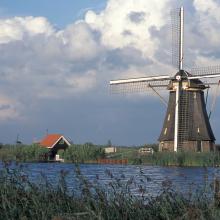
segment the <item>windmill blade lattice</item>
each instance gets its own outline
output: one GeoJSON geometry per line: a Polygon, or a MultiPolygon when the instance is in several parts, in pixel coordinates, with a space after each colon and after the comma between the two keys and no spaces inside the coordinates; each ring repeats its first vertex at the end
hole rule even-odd
{"type": "Polygon", "coordinates": [[[172,62],[173,66],[177,69],[179,69],[180,51],[180,20],[179,9],[174,9],[176,10],[172,10],[170,14],[171,14],[171,18],[172,32],[172,62]]]}
{"type": "Polygon", "coordinates": [[[205,75],[209,76],[208,75],[220,74],[220,65],[216,65],[216,66],[199,67],[192,68],[190,72],[193,76],[207,76],[205,75]]]}
{"type": "Polygon", "coordinates": [[[151,88],[156,88],[161,90],[162,89],[166,89],[169,83],[169,81],[167,80],[163,81],[157,81],[145,82],[134,82],[122,84],[118,84],[110,85],[110,92],[113,94],[125,94],[130,93],[143,92],[148,91],[153,89],[151,88]]]}
{"type": "Polygon", "coordinates": [[[220,66],[218,65],[215,66],[201,67],[192,68],[190,72],[193,75],[188,77],[189,80],[195,79],[199,79],[200,80],[206,85],[214,85],[219,84],[218,80],[215,78],[220,78],[220,66]]]}

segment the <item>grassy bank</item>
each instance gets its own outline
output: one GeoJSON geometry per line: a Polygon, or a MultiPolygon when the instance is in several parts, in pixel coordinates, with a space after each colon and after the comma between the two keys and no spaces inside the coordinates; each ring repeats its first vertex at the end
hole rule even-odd
{"type": "Polygon", "coordinates": [[[71,145],[71,146],[67,148],[67,150],[62,152],[60,155],[66,162],[70,162],[75,163],[75,162],[80,163],[84,163],[87,161],[95,161],[98,159],[105,158],[105,154],[104,147],[100,146],[97,146],[91,143],[85,143],[87,144],[79,145],[71,145]]]}
{"type": "MultiPolygon", "coordinates": [[[[104,146],[98,146],[91,143],[87,143],[79,145],[75,144],[68,147],[66,151],[60,151],[59,153],[61,158],[64,158],[64,162],[75,163],[85,163],[90,162],[95,163],[99,159],[107,158],[112,159],[128,159],[128,164],[142,165],[176,166],[220,166],[220,155],[219,151],[217,152],[204,153],[188,152],[168,153],[170,152],[156,152],[152,154],[147,154],[143,155],[138,152],[139,147],[118,147],[116,153],[109,154],[105,154],[104,146]]],[[[44,155],[48,153],[48,149],[43,148],[36,145],[5,145],[0,147],[0,160],[3,161],[31,162],[41,161],[45,159],[44,155]]]]}
{"type": "Polygon", "coordinates": [[[150,154],[146,155],[135,158],[130,158],[130,163],[135,164],[147,164],[151,165],[168,166],[206,166],[204,167],[211,166],[220,166],[220,156],[219,152],[211,153],[213,152],[207,153],[186,152],[171,153],[167,152],[156,152],[158,153],[150,154]]]}
{"type": "Polygon", "coordinates": [[[44,154],[48,153],[48,149],[42,148],[36,145],[2,145],[0,149],[0,160],[3,161],[8,161],[27,162],[35,162],[41,160],[44,154]]]}
{"type": "Polygon", "coordinates": [[[149,165],[170,166],[220,166],[220,151],[203,153],[195,152],[180,152],[176,153],[172,152],[154,152],[153,154],[147,153],[149,154],[140,154],[138,151],[139,148],[124,147],[118,149],[117,153],[109,155],[108,156],[109,158],[114,159],[122,159],[127,158],[129,163],[130,164],[141,165],[149,165]]]}
{"type": "Polygon", "coordinates": [[[143,177],[143,181],[138,186],[139,195],[135,196],[132,192],[132,187],[137,185],[133,176],[127,182],[121,176],[121,179],[108,172],[105,173],[112,178],[107,186],[100,183],[98,178],[92,182],[88,181],[85,177],[81,175],[80,170],[76,169],[77,175],[76,175],[79,185],[76,193],[68,191],[66,185],[66,178],[67,172],[61,171],[58,185],[51,185],[44,176],[39,182],[34,183],[30,182],[28,178],[21,169],[11,169],[7,164],[0,172],[0,219],[8,220],[17,219],[25,220],[29,219],[38,220],[49,220],[88,219],[93,220],[97,219],[108,220],[122,219],[126,220],[163,219],[219,219],[220,215],[219,200],[207,195],[207,191],[201,191],[193,196],[184,196],[179,192],[174,191],[171,184],[164,181],[163,185],[158,196],[152,197],[147,194],[145,187],[149,180],[143,177]]]}
{"type": "MultiPolygon", "coordinates": [[[[0,148],[0,160],[3,161],[7,161],[28,162],[32,162],[45,161],[47,160],[47,156],[46,156],[49,151],[48,149],[41,147],[38,145],[2,145],[0,148]]],[[[90,160],[91,161],[95,161],[100,158],[104,158],[105,157],[104,148],[100,146],[96,146],[91,143],[85,143],[87,144],[77,145],[75,144],[68,147],[66,151],[60,151],[59,153],[61,158],[63,158],[67,162],[76,162],[83,163],[90,160]]]]}

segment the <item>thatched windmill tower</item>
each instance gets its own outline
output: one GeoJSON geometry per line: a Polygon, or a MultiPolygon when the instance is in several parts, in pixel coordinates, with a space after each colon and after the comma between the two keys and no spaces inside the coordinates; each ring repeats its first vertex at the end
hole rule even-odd
{"type": "Polygon", "coordinates": [[[184,11],[182,6],[176,14],[176,18],[172,20],[173,34],[173,61],[177,64],[178,72],[173,76],[166,75],[149,77],[115,80],[110,81],[110,84],[113,90],[117,92],[125,92],[144,91],[148,89],[151,89],[158,94],[155,88],[167,88],[169,91],[169,100],[167,106],[167,112],[165,117],[163,127],[159,139],[159,146],[161,151],[165,150],[174,151],[184,150],[197,151],[213,151],[215,148],[215,138],[211,128],[206,108],[206,104],[204,96],[204,90],[215,84],[219,85],[219,83],[215,83],[209,84],[202,81],[204,79],[220,77],[220,68],[216,67],[202,68],[198,68],[188,72],[183,69],[183,41],[184,19],[184,11]]]}

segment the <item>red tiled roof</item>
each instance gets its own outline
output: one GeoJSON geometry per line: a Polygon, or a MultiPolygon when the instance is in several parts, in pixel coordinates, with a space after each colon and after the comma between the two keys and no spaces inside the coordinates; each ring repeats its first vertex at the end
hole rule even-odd
{"type": "Polygon", "coordinates": [[[49,148],[53,146],[62,136],[63,135],[57,134],[49,134],[40,141],[40,146],[49,148]]]}

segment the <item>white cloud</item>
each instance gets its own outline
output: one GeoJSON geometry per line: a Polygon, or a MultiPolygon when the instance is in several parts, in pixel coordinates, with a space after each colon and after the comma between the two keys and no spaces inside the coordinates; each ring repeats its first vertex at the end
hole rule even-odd
{"type": "MultiPolygon", "coordinates": [[[[92,95],[96,93],[103,94],[103,90],[107,88],[108,80],[116,78],[134,77],[158,74],[174,74],[174,70],[170,64],[171,58],[167,52],[167,47],[170,20],[169,13],[174,0],[125,0],[109,0],[105,9],[99,13],[90,10],[85,14],[85,19],[76,22],[60,30],[56,30],[46,18],[40,17],[17,17],[0,20],[0,62],[1,68],[0,93],[7,94],[11,100],[16,100],[28,109],[34,102],[35,106],[39,99],[53,99],[74,98],[83,94],[92,95]]],[[[218,64],[220,52],[218,48],[220,36],[220,19],[219,15],[220,5],[214,0],[196,0],[188,3],[195,11],[186,11],[185,16],[191,15],[193,19],[186,24],[186,28],[188,36],[187,40],[190,46],[186,53],[190,52],[189,61],[195,60],[196,65],[218,64]]]]}
{"type": "Polygon", "coordinates": [[[70,77],[66,79],[66,83],[73,88],[76,88],[77,91],[80,92],[88,91],[89,89],[94,87],[96,84],[96,72],[92,71],[88,71],[86,74],[82,75],[76,75],[70,76],[70,77]]]}
{"type": "Polygon", "coordinates": [[[159,1],[159,0],[150,1],[136,0],[138,1],[128,0],[127,1],[121,0],[110,0],[107,5],[105,10],[98,14],[93,11],[88,11],[85,17],[85,20],[92,28],[101,32],[101,41],[104,46],[111,48],[121,48],[131,46],[142,51],[146,55],[149,57],[152,57],[158,45],[156,40],[152,39],[151,36],[150,29],[153,27],[159,29],[170,19],[167,16],[169,9],[165,9],[170,0],[159,1]],[[138,21],[137,23],[137,17],[139,14],[138,21]],[[133,13],[133,19],[131,18],[133,13]],[[136,20],[134,19],[136,14],[136,20]]]}
{"type": "Polygon", "coordinates": [[[195,0],[194,2],[194,6],[196,10],[196,14],[197,18],[196,23],[197,21],[197,28],[200,35],[200,37],[204,37],[206,43],[204,44],[208,47],[205,49],[215,49],[216,45],[220,45],[220,31],[219,33],[220,25],[220,12],[219,14],[220,8],[220,2],[219,2],[212,0],[195,0]]]}
{"type": "Polygon", "coordinates": [[[67,53],[63,55],[67,55],[71,60],[81,60],[90,59],[94,58],[99,51],[99,46],[95,39],[91,29],[90,28],[87,24],[83,22],[80,22],[69,26],[64,30],[58,33],[56,36],[62,40],[63,46],[66,49],[63,51],[67,53]]]}
{"type": "Polygon", "coordinates": [[[42,17],[13,17],[15,18],[7,19],[1,19],[0,22],[0,43],[8,43],[12,41],[19,40],[24,40],[28,36],[32,37],[33,36],[39,34],[49,35],[53,33],[53,29],[49,22],[48,22],[46,18],[42,17]]]}
{"type": "Polygon", "coordinates": [[[18,108],[19,105],[18,102],[6,96],[1,95],[0,98],[0,121],[15,119],[18,119],[20,116],[17,108],[18,108]]]}
{"type": "MultiPolygon", "coordinates": [[[[220,17],[219,10],[220,5],[219,2],[212,0],[194,0],[194,5],[197,11],[200,12],[205,13],[210,16],[213,17],[219,21],[220,21],[220,17]]],[[[210,20],[210,17],[209,18],[210,20]]]]}

